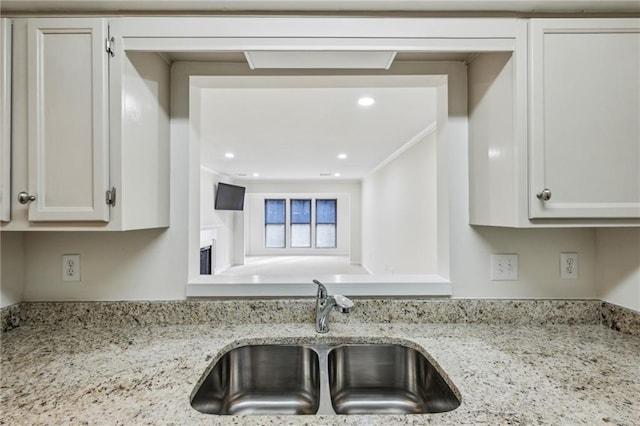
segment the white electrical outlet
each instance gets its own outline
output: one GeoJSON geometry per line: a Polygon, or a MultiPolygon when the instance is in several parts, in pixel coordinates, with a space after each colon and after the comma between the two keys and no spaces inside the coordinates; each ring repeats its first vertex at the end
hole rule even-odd
{"type": "Polygon", "coordinates": [[[491,254],[491,280],[496,281],[513,281],[518,280],[518,254],[491,254]]]}
{"type": "Polygon", "coordinates": [[[76,254],[70,255],[62,255],[62,277],[63,281],[73,281],[77,282],[81,281],[80,274],[80,255],[76,254]]]}
{"type": "Polygon", "coordinates": [[[560,253],[560,279],[575,280],[578,278],[578,254],[574,252],[567,252],[563,253],[560,253]]]}

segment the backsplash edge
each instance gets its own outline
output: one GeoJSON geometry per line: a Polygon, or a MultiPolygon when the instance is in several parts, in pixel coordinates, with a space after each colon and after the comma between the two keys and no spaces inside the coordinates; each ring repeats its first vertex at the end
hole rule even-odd
{"type": "MultiPolygon", "coordinates": [[[[281,323],[312,322],[314,318],[314,299],[272,299],[240,300],[229,300],[140,301],[106,302],[23,302],[0,309],[0,323],[3,333],[24,325],[105,326],[166,324],[175,325],[201,323],[212,323],[237,324],[250,322],[259,323],[281,323]]],[[[542,325],[549,324],[601,324],[616,331],[640,337],[640,312],[599,300],[513,299],[378,299],[362,298],[355,299],[356,309],[349,315],[332,314],[331,321],[342,323],[352,321],[360,322],[455,323],[520,324],[542,325]]]]}
{"type": "Polygon", "coordinates": [[[619,331],[626,334],[630,334],[636,336],[640,336],[640,313],[631,309],[603,301],[601,304],[601,320],[603,325],[614,330],[619,331]]]}
{"type": "Polygon", "coordinates": [[[1,331],[4,332],[11,330],[20,326],[24,321],[24,309],[24,303],[17,303],[12,305],[4,307],[0,309],[0,323],[1,331]]]}

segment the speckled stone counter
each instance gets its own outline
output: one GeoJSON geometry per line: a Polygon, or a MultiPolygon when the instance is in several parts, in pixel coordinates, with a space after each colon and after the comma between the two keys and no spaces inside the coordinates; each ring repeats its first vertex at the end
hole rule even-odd
{"type": "Polygon", "coordinates": [[[228,325],[126,325],[92,326],[55,324],[22,326],[1,335],[0,423],[13,425],[54,424],[170,424],[313,425],[426,424],[449,425],[470,424],[637,425],[640,408],[640,338],[615,331],[598,324],[525,325],[521,324],[448,324],[363,322],[351,318],[344,322],[333,322],[327,335],[316,335],[312,321],[301,323],[252,323],[228,325]],[[190,407],[190,395],[204,372],[223,350],[248,343],[341,342],[395,342],[421,348],[434,358],[462,394],[462,405],[452,412],[432,415],[376,416],[212,416],[199,413],[190,407]]]}
{"type": "MultiPolygon", "coordinates": [[[[25,325],[129,325],[136,325],[243,324],[248,322],[257,323],[302,323],[313,321],[315,305],[314,298],[299,298],[295,299],[197,300],[158,302],[46,302],[24,303],[5,309],[3,330],[25,325]]],[[[372,322],[442,323],[527,324],[601,324],[601,302],[596,300],[503,300],[481,299],[428,299],[354,298],[356,309],[348,316],[333,316],[332,321],[339,322],[357,321],[372,322]]]]}
{"type": "MultiPolygon", "coordinates": [[[[22,303],[0,309],[0,324],[3,332],[23,325],[71,325],[94,326],[219,324],[267,323],[303,323],[313,320],[315,303],[311,298],[293,299],[262,299],[159,301],[105,302],[34,302],[22,303]]],[[[542,325],[553,324],[601,324],[624,333],[640,336],[640,312],[596,300],[554,300],[462,299],[434,299],[354,298],[358,308],[348,317],[338,316],[332,321],[343,322],[354,320],[368,322],[512,324],[542,325]]]]}

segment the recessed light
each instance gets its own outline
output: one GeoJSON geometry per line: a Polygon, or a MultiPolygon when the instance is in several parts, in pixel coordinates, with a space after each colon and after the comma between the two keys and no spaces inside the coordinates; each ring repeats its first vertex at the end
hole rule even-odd
{"type": "Polygon", "coordinates": [[[361,106],[370,106],[374,104],[375,102],[374,98],[370,97],[362,97],[358,99],[358,104],[361,106]]]}
{"type": "Polygon", "coordinates": [[[253,173],[252,176],[255,177],[259,177],[259,173],[253,173]]]}
{"type": "Polygon", "coordinates": [[[339,177],[342,175],[339,173],[335,173],[334,175],[335,177],[339,177]]]}
{"type": "Polygon", "coordinates": [[[230,152],[226,152],[228,153],[225,153],[225,157],[228,158],[233,158],[236,156],[232,153],[230,152]]]}
{"type": "Polygon", "coordinates": [[[339,154],[337,157],[340,159],[346,159],[348,157],[347,154],[341,153],[343,154],[339,154]]]}

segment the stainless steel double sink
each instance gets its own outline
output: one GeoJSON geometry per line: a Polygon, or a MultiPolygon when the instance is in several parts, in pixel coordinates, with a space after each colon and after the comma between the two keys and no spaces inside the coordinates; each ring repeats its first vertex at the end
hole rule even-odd
{"type": "Polygon", "coordinates": [[[424,354],[412,348],[397,344],[278,344],[274,345],[251,345],[234,348],[223,354],[193,393],[191,404],[193,408],[205,414],[226,415],[399,414],[418,414],[447,412],[460,406],[459,393],[424,354]]]}

